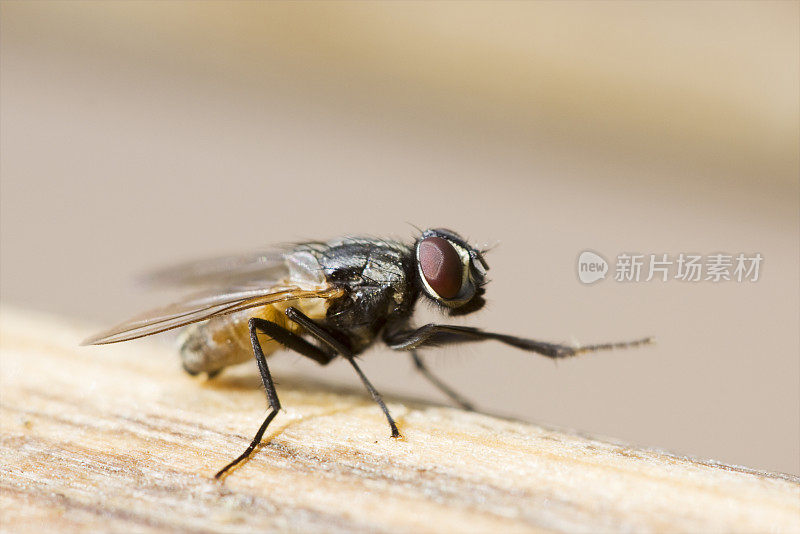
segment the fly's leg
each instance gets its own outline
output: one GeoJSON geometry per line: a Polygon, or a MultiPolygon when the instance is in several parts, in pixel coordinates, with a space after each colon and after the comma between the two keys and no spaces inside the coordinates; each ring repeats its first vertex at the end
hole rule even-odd
{"type": "Polygon", "coordinates": [[[345,357],[353,367],[356,372],[375,402],[377,403],[383,412],[389,424],[391,432],[391,437],[398,438],[401,436],[395,422],[383,400],[380,394],[369,381],[355,361],[353,357],[345,357]]]}
{"type": "Polygon", "coordinates": [[[288,307],[285,314],[293,321],[301,326],[311,335],[346,359],[351,365],[374,400],[379,406],[383,412],[389,424],[391,431],[391,436],[398,439],[400,435],[396,424],[380,394],[369,381],[355,361],[354,354],[350,348],[323,327],[308,317],[299,310],[293,307],[288,307]]]}
{"type": "Polygon", "coordinates": [[[214,477],[218,479],[235,466],[249,457],[261,441],[267,428],[277,414],[281,407],[267,363],[263,350],[258,339],[258,332],[266,334],[282,345],[314,360],[323,365],[329,362],[334,356],[326,352],[293,333],[274,323],[260,318],[251,318],[248,323],[249,332],[254,355],[265,390],[271,411],[259,428],[247,449],[242,454],[219,471],[214,477]]]}
{"type": "Polygon", "coordinates": [[[574,356],[583,353],[621,348],[628,348],[653,343],[651,337],[628,342],[620,342],[590,345],[576,347],[539,341],[502,334],[487,332],[472,327],[434,324],[427,324],[415,330],[402,331],[384,334],[384,339],[388,346],[395,350],[405,350],[410,351],[423,346],[431,346],[447,344],[455,344],[488,340],[495,340],[520,349],[537,353],[554,359],[574,356]]]}
{"type": "Polygon", "coordinates": [[[427,380],[459,406],[463,409],[470,411],[476,410],[472,404],[433,374],[424,363],[420,356],[416,350],[411,350],[411,357],[417,369],[427,380]]]}

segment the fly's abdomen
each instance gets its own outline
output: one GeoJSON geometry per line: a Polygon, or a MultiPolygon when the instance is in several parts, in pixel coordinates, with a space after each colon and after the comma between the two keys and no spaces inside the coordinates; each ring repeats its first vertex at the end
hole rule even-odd
{"type": "MultiPolygon", "coordinates": [[[[180,340],[180,353],[184,369],[192,375],[202,373],[215,374],[228,366],[253,360],[253,353],[248,325],[249,319],[255,317],[273,322],[294,333],[301,334],[297,325],[289,320],[285,314],[286,308],[290,305],[297,307],[313,319],[322,319],[327,311],[327,303],[322,299],[299,299],[294,301],[277,303],[230,314],[215,317],[205,322],[188,326],[180,340]]],[[[259,335],[259,341],[266,357],[283,347],[280,344],[264,335],[259,335]]]]}
{"type": "MultiPolygon", "coordinates": [[[[192,375],[202,373],[215,374],[228,366],[249,361],[253,356],[248,327],[248,322],[251,317],[258,317],[276,322],[281,321],[283,315],[271,306],[265,306],[264,308],[245,311],[213,318],[205,322],[189,326],[181,338],[180,353],[184,369],[192,375]]],[[[269,355],[281,347],[275,342],[260,335],[261,345],[265,355],[269,355]]]]}

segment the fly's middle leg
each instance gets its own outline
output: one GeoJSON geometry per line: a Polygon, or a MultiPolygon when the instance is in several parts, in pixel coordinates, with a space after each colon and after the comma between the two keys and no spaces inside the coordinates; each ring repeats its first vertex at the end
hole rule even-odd
{"type": "Polygon", "coordinates": [[[318,340],[325,346],[339,354],[350,363],[375,402],[377,403],[384,414],[389,424],[391,432],[391,437],[396,438],[401,437],[395,421],[391,415],[381,395],[371,383],[355,361],[355,355],[349,346],[348,346],[321,325],[311,319],[295,307],[288,307],[285,313],[287,317],[302,327],[312,336],[318,340]]]}

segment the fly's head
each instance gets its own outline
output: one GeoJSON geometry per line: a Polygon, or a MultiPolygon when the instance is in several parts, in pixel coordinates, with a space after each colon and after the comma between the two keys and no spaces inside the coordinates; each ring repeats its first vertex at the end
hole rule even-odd
{"type": "Polygon", "coordinates": [[[425,295],[448,311],[449,315],[462,315],[476,311],[485,305],[484,294],[485,275],[488,268],[481,251],[472,247],[456,233],[445,229],[429,229],[424,231],[415,246],[416,263],[418,276],[425,295]]]}

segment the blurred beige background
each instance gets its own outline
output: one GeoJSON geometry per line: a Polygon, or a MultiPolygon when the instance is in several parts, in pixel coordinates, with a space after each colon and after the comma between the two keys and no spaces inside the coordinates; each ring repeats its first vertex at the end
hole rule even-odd
{"type": "MultiPolygon", "coordinates": [[[[67,315],[107,326],[164,298],[133,287],[135,274],[167,263],[303,238],[322,238],[352,232],[413,238],[415,226],[448,226],[480,242],[500,242],[490,255],[489,307],[463,322],[543,339],[591,342],[657,335],[657,347],[554,362],[493,344],[445,350],[429,358],[438,374],[491,412],[763,469],[800,474],[800,413],[798,217],[798,19],[798,2],[618,3],[367,3],[2,2],[0,37],[1,143],[0,280],[3,303],[67,315]],[[765,257],[758,283],[578,283],[575,257],[587,248],[613,259],[620,253],[760,253],[765,257]]],[[[365,371],[383,392],[441,399],[402,356],[377,349],[364,360],[365,371]]],[[[317,367],[291,354],[273,357],[276,373],[298,373],[358,385],[346,366],[317,367]]],[[[178,356],[163,371],[178,372],[178,356]]]]}

